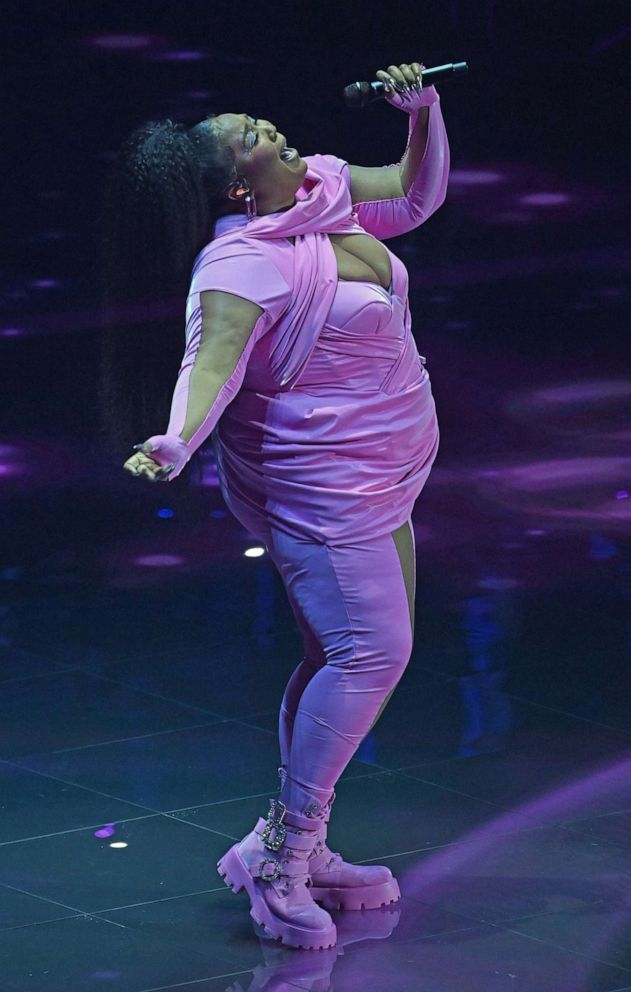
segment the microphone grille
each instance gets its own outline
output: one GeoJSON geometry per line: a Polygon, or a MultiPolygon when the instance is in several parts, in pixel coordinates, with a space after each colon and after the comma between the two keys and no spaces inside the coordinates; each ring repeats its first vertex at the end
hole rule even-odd
{"type": "Polygon", "coordinates": [[[356,82],[346,86],[343,91],[343,95],[346,106],[354,108],[363,106],[370,101],[371,92],[371,88],[369,83],[365,81],[363,82],[356,82]]]}

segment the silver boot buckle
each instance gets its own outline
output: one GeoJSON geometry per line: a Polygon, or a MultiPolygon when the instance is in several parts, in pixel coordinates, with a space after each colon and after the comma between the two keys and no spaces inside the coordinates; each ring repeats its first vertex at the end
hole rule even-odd
{"type": "Polygon", "coordinates": [[[262,832],[261,836],[265,847],[272,851],[277,852],[282,846],[285,840],[287,831],[283,821],[286,811],[286,806],[279,800],[272,799],[270,802],[270,809],[265,827],[262,832]]]}
{"type": "Polygon", "coordinates": [[[261,863],[259,867],[259,877],[265,881],[272,882],[279,880],[281,876],[281,865],[275,858],[266,858],[261,863]],[[269,865],[272,866],[272,872],[268,872],[265,867],[269,865]]]}

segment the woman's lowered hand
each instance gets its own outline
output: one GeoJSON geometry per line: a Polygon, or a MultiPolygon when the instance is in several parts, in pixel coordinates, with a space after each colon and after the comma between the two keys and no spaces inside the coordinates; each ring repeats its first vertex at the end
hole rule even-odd
{"type": "Polygon", "coordinates": [[[132,474],[138,476],[144,476],[151,481],[169,481],[178,476],[189,460],[192,453],[187,443],[180,436],[168,435],[154,435],[142,443],[134,445],[136,453],[128,458],[122,467],[132,474]]]}

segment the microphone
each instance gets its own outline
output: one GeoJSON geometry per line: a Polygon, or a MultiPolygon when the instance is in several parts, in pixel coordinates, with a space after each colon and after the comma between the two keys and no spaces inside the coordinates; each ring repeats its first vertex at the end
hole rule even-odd
{"type": "MultiPolygon", "coordinates": [[[[372,82],[362,81],[353,83],[345,87],[343,91],[343,97],[347,106],[351,108],[358,108],[363,107],[376,100],[383,99],[387,96],[385,85],[381,80],[372,82]]],[[[449,63],[432,68],[422,70],[421,77],[423,86],[433,85],[456,76],[468,73],[468,62],[459,62],[457,63],[449,63]]]]}

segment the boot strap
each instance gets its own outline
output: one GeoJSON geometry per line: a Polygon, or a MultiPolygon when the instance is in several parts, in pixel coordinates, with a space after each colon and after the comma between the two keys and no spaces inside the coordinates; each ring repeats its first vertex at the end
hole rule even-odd
{"type": "Polygon", "coordinates": [[[269,821],[259,817],[255,829],[256,833],[260,836],[265,847],[269,850],[276,852],[283,846],[297,851],[306,851],[310,853],[315,844],[316,838],[313,833],[309,834],[300,834],[288,827],[282,826],[282,830],[278,831],[275,824],[270,825],[269,821]]]}
{"type": "Polygon", "coordinates": [[[309,874],[314,875],[325,870],[337,870],[341,868],[342,864],[342,859],[341,855],[330,851],[325,847],[320,853],[309,859],[309,874]]]}
{"type": "Polygon", "coordinates": [[[265,858],[257,865],[253,865],[249,870],[250,874],[254,879],[259,878],[265,881],[277,881],[282,877],[306,877],[307,874],[305,862],[283,859],[282,861],[270,856],[265,858]]]}

